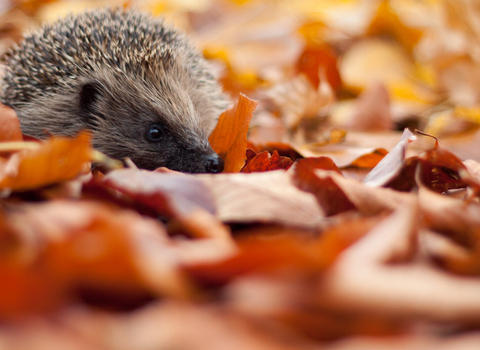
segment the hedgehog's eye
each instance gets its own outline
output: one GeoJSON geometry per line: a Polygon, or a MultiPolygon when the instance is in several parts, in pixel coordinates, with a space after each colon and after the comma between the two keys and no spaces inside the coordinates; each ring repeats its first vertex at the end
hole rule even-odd
{"type": "Polygon", "coordinates": [[[157,142],[161,140],[163,134],[162,131],[161,126],[158,124],[151,124],[147,130],[147,132],[146,137],[148,141],[153,142],[157,142]]]}

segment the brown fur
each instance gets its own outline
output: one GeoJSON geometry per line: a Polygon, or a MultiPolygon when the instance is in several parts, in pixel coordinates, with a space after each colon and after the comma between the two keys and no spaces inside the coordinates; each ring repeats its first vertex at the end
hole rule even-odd
{"type": "Polygon", "coordinates": [[[208,143],[206,135],[212,128],[215,120],[226,107],[226,101],[207,63],[182,34],[167,26],[160,20],[138,12],[117,9],[92,11],[58,21],[27,37],[21,45],[11,50],[4,59],[7,65],[0,100],[16,110],[24,133],[39,138],[46,138],[45,130],[55,135],[74,135],[83,129],[92,129],[94,147],[108,155],[120,159],[128,156],[140,167],[150,169],[163,165],[176,170],[191,172],[205,172],[207,159],[216,156],[208,143]],[[160,127],[162,138],[152,143],[146,136],[152,124],[160,127]]]}

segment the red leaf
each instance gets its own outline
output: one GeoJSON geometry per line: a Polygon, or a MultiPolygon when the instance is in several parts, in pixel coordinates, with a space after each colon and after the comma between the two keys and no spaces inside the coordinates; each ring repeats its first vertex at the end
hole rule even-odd
{"type": "Polygon", "coordinates": [[[312,193],[316,196],[317,200],[327,216],[337,214],[355,208],[355,206],[348,198],[342,190],[331,177],[327,176],[320,177],[315,173],[315,169],[330,170],[341,175],[340,171],[330,158],[326,157],[321,157],[317,158],[307,158],[298,160],[295,166],[293,178],[295,184],[302,190],[312,193]]]}
{"type": "Polygon", "coordinates": [[[283,169],[288,170],[293,163],[293,162],[290,158],[284,157],[279,156],[278,151],[274,151],[271,157],[268,151],[263,151],[251,159],[241,171],[243,173],[261,172],[273,170],[283,169]]]}

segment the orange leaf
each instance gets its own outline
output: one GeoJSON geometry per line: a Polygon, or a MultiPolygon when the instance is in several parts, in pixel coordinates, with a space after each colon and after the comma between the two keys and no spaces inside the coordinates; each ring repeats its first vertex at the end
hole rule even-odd
{"type": "Polygon", "coordinates": [[[387,155],[388,151],[382,148],[378,148],[380,149],[376,149],[372,152],[364,155],[358,158],[352,162],[350,166],[352,166],[360,168],[373,168],[387,155]]]}
{"type": "Polygon", "coordinates": [[[91,150],[90,145],[90,135],[84,133],[73,139],[65,138],[54,138],[49,141],[36,150],[13,154],[6,163],[2,164],[0,168],[0,188],[9,188],[13,190],[25,190],[32,189],[62,181],[71,179],[77,176],[82,170],[87,162],[89,162],[91,150]]]}
{"type": "Polygon", "coordinates": [[[337,59],[330,48],[322,46],[317,46],[309,45],[304,51],[298,60],[296,68],[299,73],[304,73],[315,88],[318,88],[320,83],[319,70],[323,69],[329,84],[334,90],[338,90],[341,85],[341,78],[337,66],[337,59]]]}
{"type": "Polygon", "coordinates": [[[225,163],[224,173],[239,172],[245,164],[245,157],[247,145],[247,134],[250,122],[258,102],[252,100],[240,93],[239,102],[232,108],[224,112],[220,117],[217,125],[210,136],[209,141],[214,151],[222,157],[225,163]]]}
{"type": "Polygon", "coordinates": [[[20,123],[14,110],[0,103],[0,141],[4,142],[9,141],[23,141],[22,133],[20,127],[20,123]]]}
{"type": "Polygon", "coordinates": [[[37,267],[27,266],[23,264],[14,264],[4,259],[0,259],[0,276],[2,276],[2,283],[5,287],[0,289],[0,319],[3,320],[34,312],[43,312],[53,310],[65,303],[67,298],[63,295],[61,287],[54,282],[54,276],[50,275],[48,272],[37,267]]]}
{"type": "MultiPolygon", "coordinates": [[[[326,229],[319,238],[306,238],[301,230],[291,229],[286,229],[282,234],[270,236],[261,234],[262,228],[254,235],[238,239],[239,250],[238,254],[225,260],[212,262],[188,264],[184,266],[185,271],[198,282],[208,285],[221,285],[241,275],[260,273],[266,273],[287,267],[307,273],[317,273],[323,271],[334,263],[340,253],[364,235],[380,221],[382,216],[365,218],[361,217],[342,222],[326,229]]],[[[268,232],[268,228],[264,226],[263,231],[268,232]]]]}

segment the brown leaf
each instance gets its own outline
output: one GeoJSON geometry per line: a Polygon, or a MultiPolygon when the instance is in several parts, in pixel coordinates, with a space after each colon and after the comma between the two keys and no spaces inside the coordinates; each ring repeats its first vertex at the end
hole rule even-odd
{"type": "Polygon", "coordinates": [[[247,146],[247,134],[250,122],[254,111],[258,103],[250,99],[244,95],[240,94],[238,102],[233,108],[223,113],[220,117],[217,125],[209,137],[209,141],[214,151],[221,156],[225,163],[224,173],[239,172],[245,164],[245,154],[247,146]]]}
{"type": "Polygon", "coordinates": [[[320,157],[318,158],[307,158],[297,161],[292,177],[296,186],[303,190],[315,195],[319,204],[328,216],[334,215],[348,210],[355,209],[355,205],[350,201],[340,187],[329,177],[320,177],[315,173],[315,169],[324,169],[326,174],[335,172],[341,177],[341,172],[329,157],[320,157]]]}
{"type": "Polygon", "coordinates": [[[23,141],[22,133],[20,127],[20,123],[14,110],[0,103],[0,142],[15,141],[23,141]]]}
{"type": "Polygon", "coordinates": [[[318,88],[320,82],[319,71],[323,70],[330,86],[336,91],[341,85],[341,78],[337,66],[337,58],[329,47],[315,45],[309,44],[305,49],[300,56],[296,65],[296,68],[299,73],[304,73],[310,81],[314,88],[318,88]]]}
{"type": "Polygon", "coordinates": [[[262,173],[206,175],[195,175],[207,185],[214,195],[218,210],[217,216],[224,222],[250,223],[257,222],[281,223],[285,225],[314,228],[322,224],[323,214],[312,195],[301,191],[291,183],[289,176],[285,171],[278,170],[262,173]]]}
{"type": "MultiPolygon", "coordinates": [[[[403,191],[408,191],[416,185],[416,170],[418,166],[418,178],[423,185],[434,191],[441,193],[451,189],[466,188],[468,179],[463,179],[461,175],[463,172],[467,176],[467,171],[465,166],[461,160],[452,153],[439,145],[436,139],[433,147],[417,157],[412,157],[405,160],[404,164],[399,173],[388,181],[385,186],[403,191]]],[[[395,173],[393,171],[389,176],[395,173]]]]}
{"type": "Polygon", "coordinates": [[[295,169],[296,176],[302,178],[305,171],[305,176],[308,176],[307,171],[312,171],[316,169],[327,170],[335,171],[336,173],[341,174],[340,169],[336,165],[331,158],[327,157],[308,157],[310,158],[299,159],[295,164],[295,169]]]}
{"type": "Polygon", "coordinates": [[[172,235],[177,233],[196,238],[209,238],[218,239],[228,246],[227,250],[231,249],[232,243],[230,232],[226,227],[222,225],[214,215],[216,211],[216,207],[212,193],[204,183],[195,177],[180,173],[172,172],[163,173],[134,169],[124,169],[110,172],[104,179],[104,184],[122,193],[139,204],[155,211],[159,214],[169,217],[169,231],[172,235]]]}
{"type": "Polygon", "coordinates": [[[408,199],[409,195],[388,189],[380,188],[372,188],[345,178],[336,172],[317,169],[306,169],[300,166],[300,171],[292,173],[293,180],[298,187],[315,195],[320,205],[327,215],[334,215],[352,209],[356,209],[365,214],[370,215],[377,214],[385,210],[390,211],[394,209],[408,199]]]}
{"type": "Polygon", "coordinates": [[[142,204],[155,210],[160,214],[172,217],[186,215],[198,208],[202,208],[210,213],[214,214],[216,210],[214,199],[208,188],[200,181],[194,177],[179,173],[163,173],[134,169],[119,169],[111,172],[103,178],[103,182],[108,186],[124,194],[142,204]]]}
{"type": "Polygon", "coordinates": [[[264,151],[254,156],[246,165],[241,171],[243,173],[262,172],[282,169],[287,170],[294,163],[290,158],[284,157],[279,156],[278,152],[275,150],[271,156],[268,151],[264,151]]]}
{"type": "Polygon", "coordinates": [[[255,145],[255,149],[256,153],[267,150],[269,153],[273,153],[273,151],[277,151],[280,156],[288,157],[293,161],[303,158],[298,152],[295,148],[290,145],[285,143],[275,142],[268,142],[264,143],[255,145]]]}

